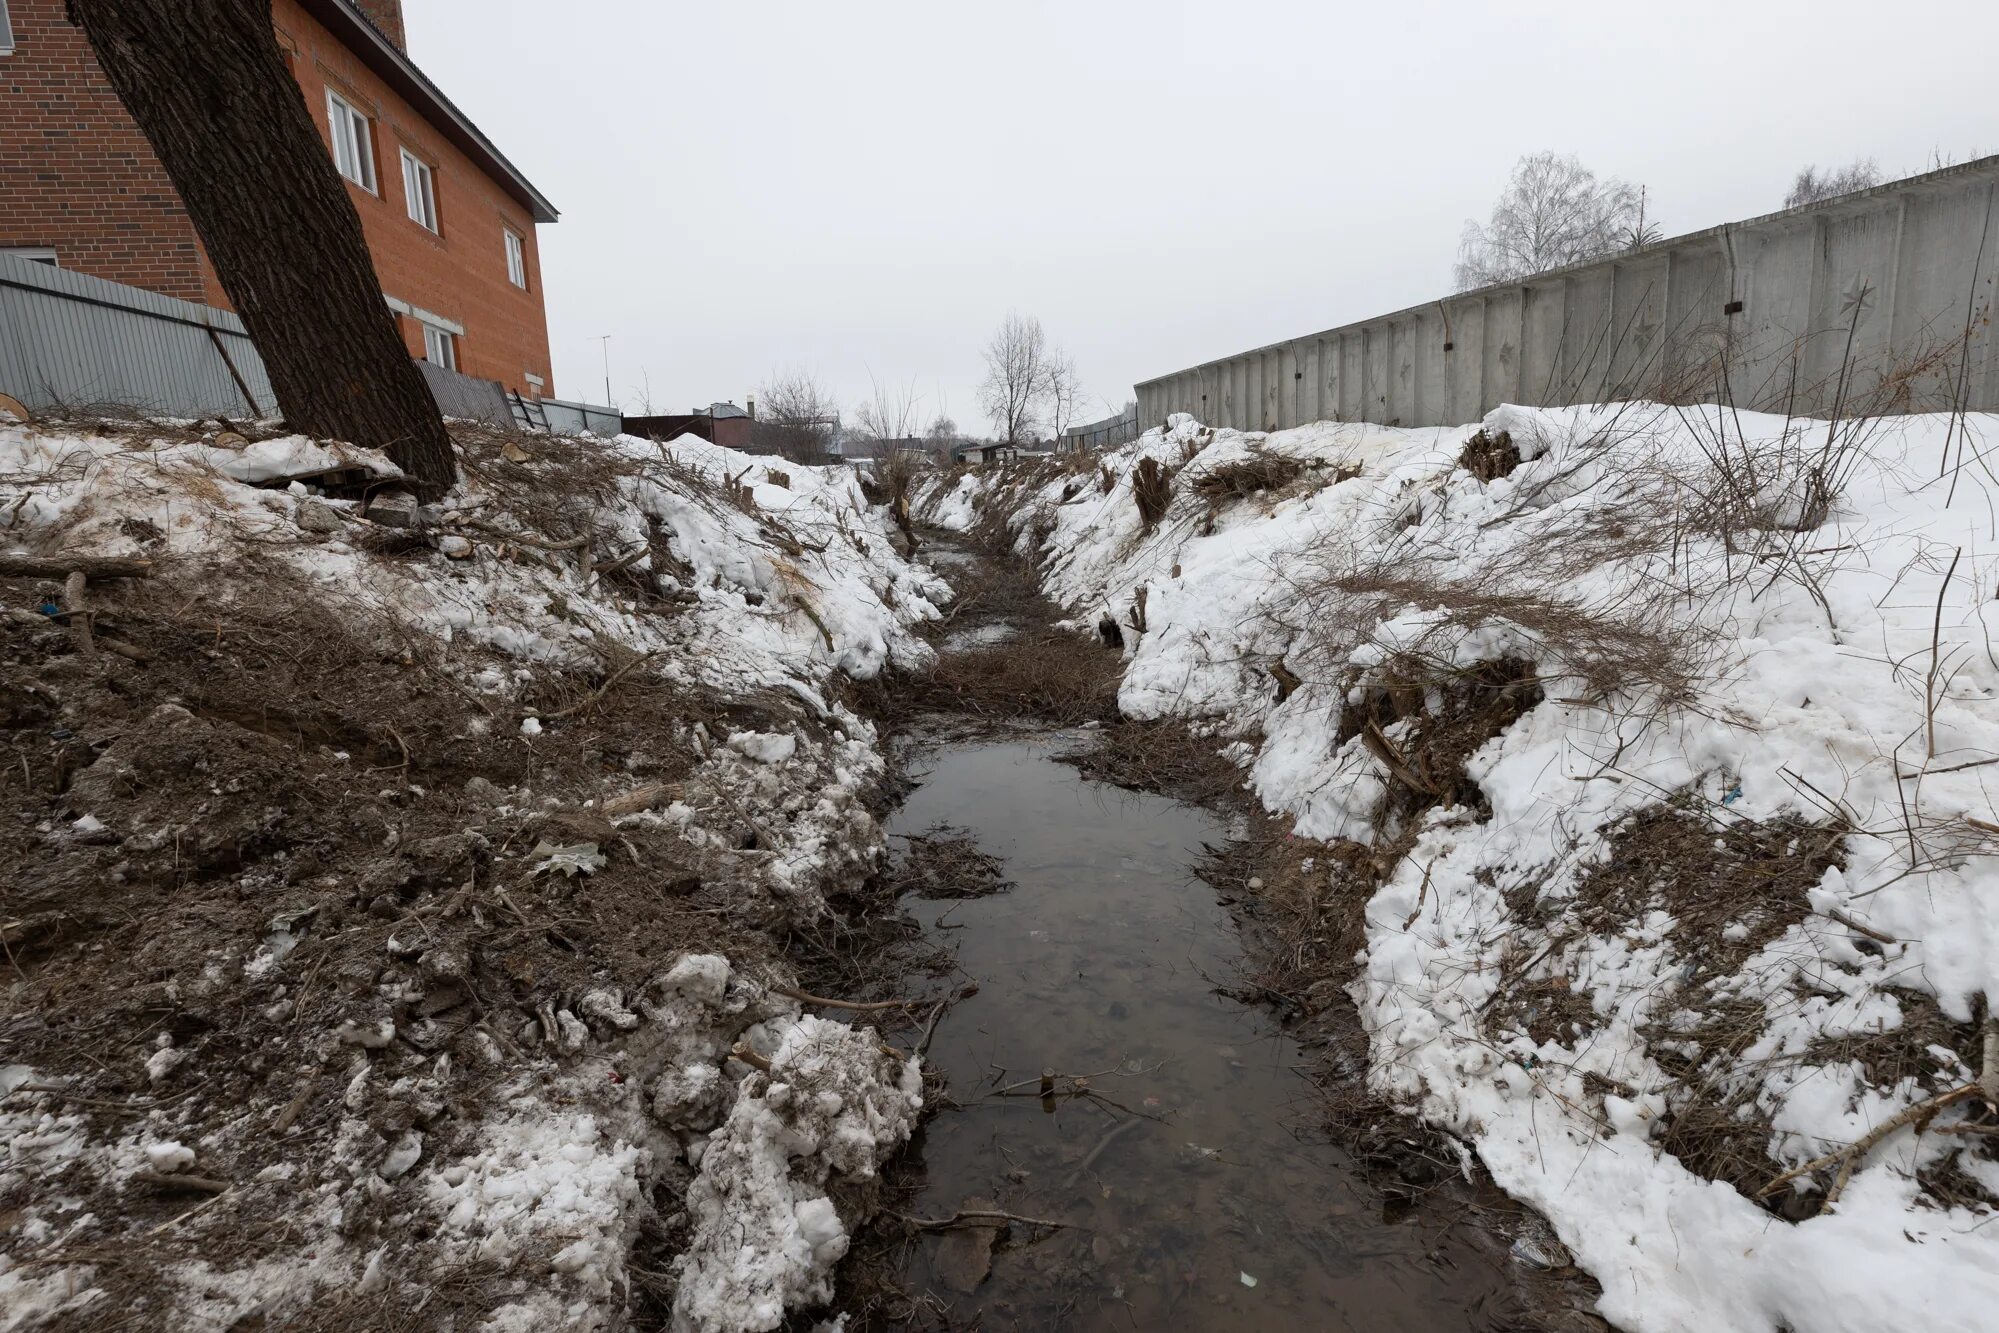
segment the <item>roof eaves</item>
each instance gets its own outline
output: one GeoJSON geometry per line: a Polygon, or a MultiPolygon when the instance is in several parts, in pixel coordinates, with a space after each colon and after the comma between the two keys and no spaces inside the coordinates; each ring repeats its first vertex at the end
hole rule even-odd
{"type": "Polygon", "coordinates": [[[555,223],[560,216],[554,206],[462,111],[350,0],[301,0],[303,7],[344,41],[359,58],[400,92],[528,210],[536,223],[555,223]]]}

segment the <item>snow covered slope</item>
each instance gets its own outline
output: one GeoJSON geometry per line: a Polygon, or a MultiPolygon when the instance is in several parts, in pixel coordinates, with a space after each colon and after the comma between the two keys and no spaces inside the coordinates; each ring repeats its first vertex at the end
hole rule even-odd
{"type": "Polygon", "coordinates": [[[983,503],[1001,504],[1049,593],[1082,617],[1121,621],[1128,660],[1119,702],[1129,717],[1191,719],[1232,747],[1255,794],[1305,836],[1361,851],[1315,860],[1330,892],[1355,863],[1375,864],[1353,994],[1370,1034],[1375,1087],[1469,1142],[1503,1188],[1543,1210],[1603,1289],[1602,1312],[1620,1327],[1645,1330],[1990,1329],[1999,1306],[1999,1164],[1979,1131],[1994,1112],[1964,1088],[1981,1071],[1981,1023],[1999,984],[1999,655],[1989,635],[1999,583],[1999,482],[1984,459],[1999,419],[1910,416],[1830,423],[1634,402],[1557,410],[1502,408],[1474,427],[1415,430],[1327,423],[1266,435],[1210,430],[1184,416],[1105,457],[1102,472],[1050,473],[1022,502],[1017,477],[992,469],[932,485],[921,505],[940,522],[966,527],[983,503]],[[1780,1176],[1941,1093],[1934,1116],[1884,1137],[1843,1184],[1834,1161],[1752,1200],[1780,1176]],[[1133,488],[1164,481],[1169,505],[1148,525],[1133,488]]]}
{"type": "Polygon", "coordinates": [[[9,1046],[0,1075],[0,1327],[26,1329],[119,1313],[149,1327],[374,1326],[387,1310],[424,1310],[423,1327],[580,1329],[624,1326],[641,1285],[688,1330],[775,1329],[790,1307],[823,1298],[850,1224],[827,1199],[828,1176],[865,1177],[908,1136],[920,1099],[917,1065],[888,1056],[872,1030],[802,1015],[780,939],[872,869],[884,847],[869,795],[885,769],[873,726],[839,703],[838,680],[930,660],[915,626],[948,588],[900,556],[849,469],[793,467],[692,441],[566,439],[458,430],[464,481],[424,511],[380,497],[400,476],[379,454],[292,436],[251,442],[212,423],[0,424],[0,555],[151,561],[149,579],[92,581],[93,652],[56,577],[0,581],[0,725],[10,741],[8,842],[9,1046]],[[644,1280],[626,1262],[641,1227],[678,1213],[681,1249],[650,1252],[644,1280]]]}

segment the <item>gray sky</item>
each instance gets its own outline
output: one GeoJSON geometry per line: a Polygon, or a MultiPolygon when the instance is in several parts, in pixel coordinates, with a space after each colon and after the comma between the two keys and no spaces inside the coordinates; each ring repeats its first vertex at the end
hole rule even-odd
{"type": "Polygon", "coordinates": [[[562,222],[539,229],[557,390],[565,398],[603,399],[598,335],[609,333],[612,393],[625,407],[672,411],[747,394],[775,367],[810,368],[850,409],[876,378],[915,385],[926,417],[946,409],[968,432],[988,429],[976,400],[984,341],[1009,308],[1035,315],[1078,362],[1091,418],[1117,409],[1138,379],[1444,295],[1464,220],[1485,215],[1518,156],[1548,147],[1650,189],[1651,213],[1670,235],[1777,209],[1796,168],[1872,155],[1891,177],[1999,148],[1992,92],[1999,8],[1988,0],[1898,5],[1695,0],[1666,7],[1568,3],[1338,5],[1268,0],[925,0],[672,0],[404,0],[411,54],[558,206],[562,222]]]}

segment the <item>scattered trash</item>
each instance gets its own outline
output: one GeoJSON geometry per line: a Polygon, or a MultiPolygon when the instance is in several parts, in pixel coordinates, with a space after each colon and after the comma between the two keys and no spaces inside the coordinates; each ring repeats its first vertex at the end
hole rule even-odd
{"type": "Polygon", "coordinates": [[[1247,1288],[1255,1288],[1258,1284],[1258,1279],[1244,1271],[1239,1273],[1239,1278],[1242,1285],[1247,1288]]]}
{"type": "Polygon", "coordinates": [[[579,874],[589,875],[609,863],[596,842],[557,845],[541,840],[529,854],[537,859],[532,873],[536,875],[553,872],[573,878],[579,874]]]}

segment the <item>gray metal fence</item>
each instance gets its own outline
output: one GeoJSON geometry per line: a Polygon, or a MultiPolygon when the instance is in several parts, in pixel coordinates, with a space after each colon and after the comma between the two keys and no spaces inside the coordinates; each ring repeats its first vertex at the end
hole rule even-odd
{"type": "Polygon", "coordinates": [[[616,435],[623,431],[623,416],[617,409],[577,402],[544,398],[535,404],[546,427],[555,433],[575,433],[586,430],[600,436],[616,435]]]}
{"type": "MultiPolygon", "coordinates": [[[[276,403],[263,362],[236,314],[6,254],[0,254],[0,389],[36,412],[106,410],[167,417],[276,416],[276,403]]],[[[486,421],[494,425],[613,435],[622,431],[623,416],[614,408],[562,400],[520,400],[499,384],[421,361],[417,363],[440,410],[447,416],[486,421]]]]}
{"type": "Polygon", "coordinates": [[[236,314],[0,253],[0,388],[34,411],[114,409],[159,416],[267,416],[275,413],[275,400],[262,362],[236,314]]]}
{"type": "Polygon", "coordinates": [[[1137,438],[1140,433],[1137,403],[1133,402],[1116,416],[1083,425],[1066,428],[1057,443],[1057,452],[1091,452],[1120,445],[1137,438]]]}

